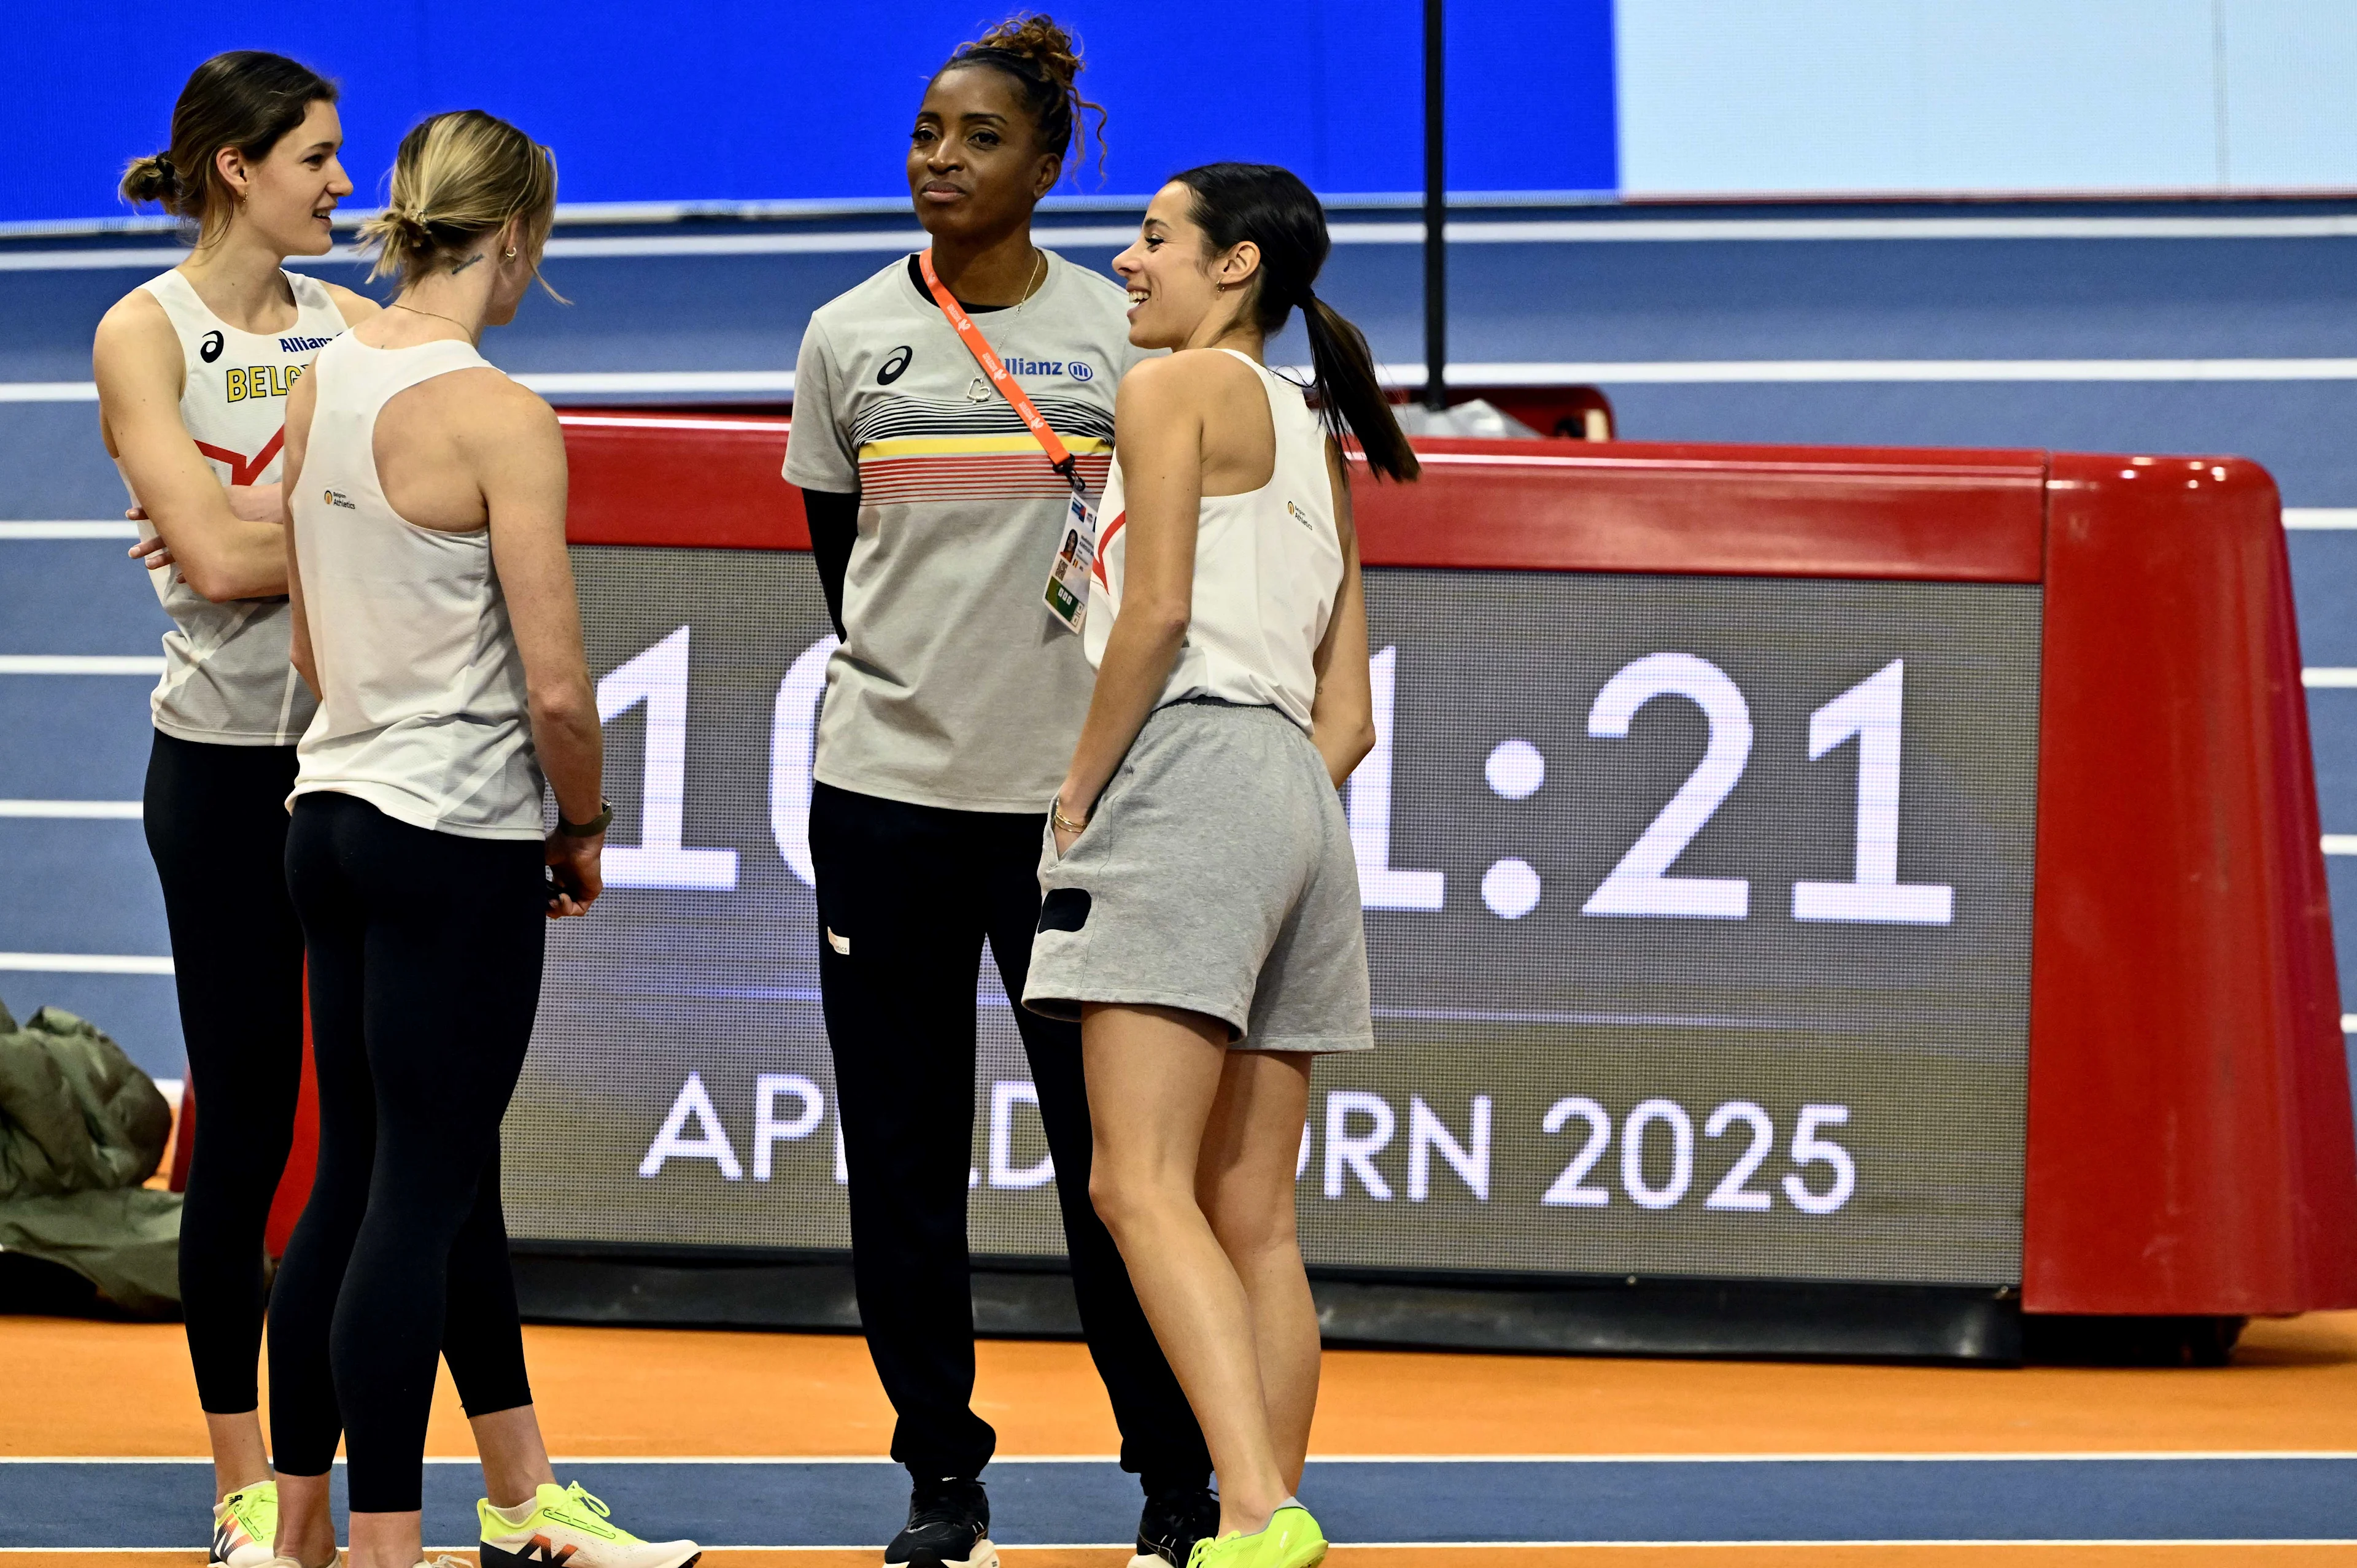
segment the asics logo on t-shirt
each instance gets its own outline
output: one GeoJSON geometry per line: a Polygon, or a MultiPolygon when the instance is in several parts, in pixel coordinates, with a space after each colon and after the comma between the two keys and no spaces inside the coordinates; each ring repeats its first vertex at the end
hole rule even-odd
{"type": "Polygon", "coordinates": [[[878,385],[888,385],[899,379],[909,367],[913,358],[912,346],[904,345],[896,348],[878,369],[876,380],[878,385]]]}

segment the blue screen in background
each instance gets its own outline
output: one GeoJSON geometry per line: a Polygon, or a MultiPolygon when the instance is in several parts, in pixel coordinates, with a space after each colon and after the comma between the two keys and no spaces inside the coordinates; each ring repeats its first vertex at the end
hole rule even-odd
{"type": "MultiPolygon", "coordinates": [[[[901,150],[926,80],[960,42],[977,37],[1001,9],[982,0],[821,5],[681,0],[663,5],[537,0],[488,8],[470,0],[393,0],[377,5],[245,5],[220,11],[134,0],[29,8],[11,24],[14,77],[0,102],[0,132],[27,156],[0,188],[0,221],[116,217],[129,210],[114,192],[123,164],[167,144],[171,104],[193,66],[220,50],[253,47],[291,54],[339,82],[354,207],[373,207],[401,134],[423,114],[477,106],[510,119],[556,150],[566,203],[886,199],[904,196],[901,150]]],[[[1144,195],[1174,170],[1221,157],[1284,163],[1322,193],[1408,192],[1421,188],[1421,8],[1416,0],[1288,0],[1236,13],[1077,0],[1050,8],[1084,43],[1083,94],[1108,107],[1110,151],[1101,182],[1092,159],[1064,193],[1144,195]]],[[[1449,188],[1460,191],[1603,191],[1618,183],[1610,0],[1453,0],[1448,8],[1449,188]]]]}

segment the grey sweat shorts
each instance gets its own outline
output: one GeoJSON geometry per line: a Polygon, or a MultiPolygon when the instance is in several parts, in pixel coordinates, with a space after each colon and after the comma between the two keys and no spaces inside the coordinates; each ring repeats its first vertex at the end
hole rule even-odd
{"type": "Polygon", "coordinates": [[[1044,904],[1022,1001],[1039,1014],[1075,1019],[1083,1002],[1158,1005],[1201,1013],[1226,1023],[1236,1049],[1335,1053],[1372,1047],[1369,984],[1357,871],[1344,811],[1320,757],[1302,730],[1275,708],[1180,700],[1154,711],[1097,804],[1086,830],[1060,859],[1049,831],[1039,873],[1044,904]]]}

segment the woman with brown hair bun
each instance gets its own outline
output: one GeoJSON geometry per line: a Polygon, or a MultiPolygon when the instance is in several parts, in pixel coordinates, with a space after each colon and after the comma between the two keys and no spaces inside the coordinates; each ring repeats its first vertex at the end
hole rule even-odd
{"type": "Polygon", "coordinates": [[[280,54],[238,50],[208,59],[190,75],[173,110],[170,148],[131,163],[120,187],[129,200],[158,203],[196,232],[193,252],[112,306],[98,327],[92,353],[102,437],[151,535],[135,547],[174,627],[163,639],[165,673],[150,700],[154,735],[142,811],[164,897],[193,1101],[201,1097],[181,1226],[178,1270],[188,1347],[216,1468],[211,1562],[256,1568],[272,1559],[278,1506],[259,1417],[256,1370],[264,1318],[264,1233],[293,1138],[303,1043],[301,932],[285,886],[285,795],[296,773],[295,744],[313,708],[291,666],[279,459],[286,395],[321,345],[379,308],[358,294],[283,268],[287,257],[328,252],[333,210],[353,188],[342,167],[336,85],[280,54]]]}
{"type": "MultiPolygon", "coordinates": [[[[802,488],[821,579],[844,644],[829,662],[810,815],[822,989],[840,1112],[857,1297],[872,1359],[899,1416],[890,1452],[912,1475],[910,1515],[884,1560],[913,1568],[986,1568],[996,1562],[982,1476],[996,1434],[971,1408],[974,1365],[966,1211],[974,1109],[976,980],[985,939],[1008,993],[1019,993],[1040,912],[1036,865],[1048,800],[1071,754],[1092,679],[1078,637],[1051,616],[1044,591],[1071,525],[1075,484],[1092,498],[1110,462],[1114,389],[1133,363],[1119,287],[1033,243],[1032,211],[1062,176],[1082,112],[1077,43],[1047,16],[1012,18],[954,53],[927,85],[908,145],[907,180],[931,248],[894,263],[815,312],[801,348],[786,480],[802,488]]],[[[1016,1010],[1049,1148],[1082,1326],[1123,1434],[1122,1462],[1145,1486],[1135,1564],[1176,1568],[1217,1520],[1204,1443],[1088,1194],[1092,1139],[1076,1026],[1016,1010]]]]}
{"type": "Polygon", "coordinates": [[[643,1542],[612,1524],[603,1503],[552,1477],[529,1398],[500,1202],[498,1132],[529,1045],[542,974],[545,918],[584,914],[600,892],[602,745],[565,546],[566,456],[553,410],[485,361],[476,346],[485,328],[508,323],[536,278],[557,188],[553,155],[502,121],[470,110],[431,117],[403,140],[384,213],[364,227],[401,288],[385,311],[326,348],[288,402],[287,439],[292,656],[320,705],[298,748],[285,865],[309,959],[322,1128],[318,1175],[275,1287],[271,1339],[273,1413],[286,1529],[322,1525],[339,1433],[347,1445],[352,1568],[410,1568],[421,1556],[422,1462],[437,1358],[462,1319],[472,1326],[467,1353],[510,1368],[501,1402],[468,1410],[488,1452],[495,1438],[508,1459],[479,1509],[483,1568],[559,1563],[576,1568],[683,1568],[699,1555],[694,1541],[643,1542]],[[556,826],[543,832],[544,788],[555,796],[556,826]]]}

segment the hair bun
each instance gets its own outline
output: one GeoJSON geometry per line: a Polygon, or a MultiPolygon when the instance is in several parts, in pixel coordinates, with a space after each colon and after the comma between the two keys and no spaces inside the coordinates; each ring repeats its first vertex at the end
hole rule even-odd
{"type": "Polygon", "coordinates": [[[166,152],[159,152],[151,156],[133,160],[126,167],[121,185],[122,193],[133,202],[157,202],[168,205],[184,193],[184,185],[166,152]]]}
{"type": "Polygon", "coordinates": [[[968,48],[994,49],[1027,59],[1039,67],[1060,86],[1070,91],[1084,66],[1077,38],[1045,13],[1021,13],[996,24],[968,48]]]}

